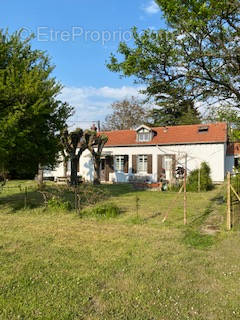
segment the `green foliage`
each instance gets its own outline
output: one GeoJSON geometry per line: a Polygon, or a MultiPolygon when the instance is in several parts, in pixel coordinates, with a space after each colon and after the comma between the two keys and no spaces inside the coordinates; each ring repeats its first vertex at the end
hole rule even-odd
{"type": "Polygon", "coordinates": [[[156,103],[161,107],[181,109],[181,105],[186,101],[197,102],[203,101],[210,103],[227,101],[236,107],[240,107],[240,97],[239,84],[240,80],[239,67],[239,19],[240,11],[239,0],[212,0],[208,1],[200,0],[157,0],[166,20],[169,28],[157,31],[147,30],[139,34],[137,29],[133,28],[132,32],[134,40],[134,46],[128,46],[125,42],[119,45],[118,52],[121,56],[120,60],[116,55],[111,55],[108,67],[111,71],[120,73],[121,76],[134,76],[139,83],[144,83],[146,87],[143,91],[150,98],[154,98],[156,103]]]}
{"type": "Polygon", "coordinates": [[[239,141],[240,141],[240,118],[239,111],[235,108],[230,107],[232,106],[222,106],[220,107],[216,108],[211,108],[206,118],[207,121],[216,122],[227,122],[229,126],[228,129],[228,134],[230,141],[234,142],[239,141]]]}
{"type": "Polygon", "coordinates": [[[185,101],[183,103],[176,105],[172,105],[171,103],[167,102],[159,108],[154,108],[151,113],[151,114],[153,121],[153,125],[156,126],[168,126],[181,125],[198,124],[201,122],[201,118],[199,113],[197,109],[194,105],[194,103],[185,101]]]}
{"type": "Polygon", "coordinates": [[[56,210],[58,209],[63,211],[65,210],[69,210],[71,209],[71,205],[69,201],[65,201],[57,197],[53,196],[52,198],[48,200],[48,208],[50,208],[56,210]]]}
{"type": "Polygon", "coordinates": [[[1,116],[0,121],[0,163],[9,171],[11,176],[15,176],[19,177],[28,175],[33,176],[37,171],[39,162],[43,166],[52,166],[56,164],[58,155],[60,148],[57,134],[66,125],[66,121],[73,110],[66,104],[58,100],[57,97],[63,87],[51,75],[54,68],[51,64],[48,56],[43,52],[39,50],[32,50],[30,42],[32,37],[24,41],[21,40],[21,32],[17,32],[11,35],[4,31],[0,30],[0,112],[1,116]]]}
{"type": "MultiPolygon", "coordinates": [[[[204,162],[201,164],[200,173],[200,191],[208,191],[212,189],[213,187],[212,178],[211,180],[210,173],[210,168],[206,162],[204,162]]],[[[197,192],[198,191],[199,171],[200,170],[196,169],[192,171],[191,171],[187,179],[187,191],[197,192]]]]}
{"type": "Polygon", "coordinates": [[[104,203],[106,204],[101,204],[90,209],[83,210],[81,213],[82,216],[87,215],[91,215],[96,217],[113,218],[118,216],[121,212],[120,208],[116,205],[112,203],[104,203]]]}

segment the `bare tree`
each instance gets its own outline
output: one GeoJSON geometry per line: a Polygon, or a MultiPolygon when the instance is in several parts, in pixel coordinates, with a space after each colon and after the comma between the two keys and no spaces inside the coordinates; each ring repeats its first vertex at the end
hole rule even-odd
{"type": "Polygon", "coordinates": [[[103,130],[120,130],[133,128],[138,126],[141,124],[148,122],[149,117],[149,111],[143,106],[143,102],[134,97],[130,99],[125,99],[120,101],[114,102],[111,106],[113,113],[107,116],[103,125],[103,130]]]}

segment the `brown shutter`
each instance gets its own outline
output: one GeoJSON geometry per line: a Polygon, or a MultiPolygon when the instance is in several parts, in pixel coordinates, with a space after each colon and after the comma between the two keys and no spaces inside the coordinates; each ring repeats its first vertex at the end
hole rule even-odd
{"type": "Polygon", "coordinates": [[[159,183],[162,177],[162,170],[163,172],[162,168],[163,170],[162,165],[162,161],[163,157],[162,155],[158,155],[158,160],[157,173],[158,181],[159,183]]]}
{"type": "Polygon", "coordinates": [[[176,174],[176,155],[172,155],[172,177],[175,178],[176,174]]]}
{"type": "Polygon", "coordinates": [[[148,155],[147,161],[148,161],[147,169],[147,173],[150,174],[152,174],[152,155],[148,155]]]}
{"type": "Polygon", "coordinates": [[[105,175],[105,181],[109,181],[109,173],[110,173],[114,172],[113,157],[111,156],[106,156],[106,160],[105,175]]]}
{"type": "Polygon", "coordinates": [[[128,169],[129,165],[129,156],[128,155],[124,155],[124,173],[128,173],[129,167],[128,169]]]}
{"type": "Polygon", "coordinates": [[[137,173],[137,155],[132,155],[132,173],[135,173],[133,174],[137,173]]]}
{"type": "Polygon", "coordinates": [[[80,170],[80,158],[77,162],[77,171],[79,174],[80,170]]]}

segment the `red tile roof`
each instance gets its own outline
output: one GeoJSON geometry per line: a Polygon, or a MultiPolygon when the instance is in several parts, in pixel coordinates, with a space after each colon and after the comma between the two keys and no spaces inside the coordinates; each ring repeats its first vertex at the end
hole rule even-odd
{"type": "Polygon", "coordinates": [[[227,147],[227,155],[240,155],[240,142],[235,142],[237,143],[229,143],[227,147]]]}
{"type": "Polygon", "coordinates": [[[106,145],[107,147],[114,146],[151,145],[164,145],[185,144],[208,143],[223,143],[227,141],[227,124],[222,122],[223,123],[218,123],[203,125],[187,125],[167,127],[157,127],[151,128],[154,132],[154,136],[152,140],[148,142],[138,142],[136,138],[137,138],[137,134],[135,130],[129,130],[107,131],[101,133],[108,136],[108,141],[106,145]],[[198,130],[201,127],[208,127],[208,131],[199,133],[198,130]]]}

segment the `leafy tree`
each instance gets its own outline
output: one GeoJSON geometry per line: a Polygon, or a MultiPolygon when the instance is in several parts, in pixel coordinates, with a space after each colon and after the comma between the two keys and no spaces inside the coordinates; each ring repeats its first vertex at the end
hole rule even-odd
{"type": "Polygon", "coordinates": [[[169,105],[169,103],[164,104],[160,109],[154,108],[151,113],[151,117],[153,120],[153,125],[156,126],[171,126],[178,125],[197,124],[201,122],[201,119],[200,114],[192,101],[186,101],[176,106],[174,105],[169,105]]]}
{"type": "Polygon", "coordinates": [[[146,85],[145,93],[150,97],[154,97],[156,102],[162,107],[167,103],[177,108],[185,101],[202,101],[210,103],[222,102],[240,108],[240,93],[239,89],[240,77],[239,69],[240,65],[239,45],[240,25],[240,9],[239,0],[193,0],[189,1],[183,0],[157,0],[168,24],[169,28],[165,30],[155,31],[147,30],[139,35],[137,29],[133,27],[133,36],[135,44],[132,48],[125,43],[120,43],[118,50],[123,59],[119,60],[115,55],[111,55],[108,67],[112,72],[118,72],[123,76],[135,76],[137,81],[146,85]]]}
{"type": "MultiPolygon", "coordinates": [[[[201,165],[200,172],[200,190],[203,191],[207,191],[212,189],[213,187],[213,185],[212,180],[210,175],[211,171],[209,165],[205,162],[204,161],[201,165]]],[[[194,191],[194,192],[198,191],[199,171],[198,169],[191,171],[187,179],[187,190],[190,191],[194,191]]]]}
{"type": "Polygon", "coordinates": [[[37,50],[32,50],[30,42],[32,37],[24,41],[21,40],[21,32],[10,35],[2,30],[0,30],[0,161],[2,169],[9,171],[11,176],[20,177],[32,177],[38,170],[38,166],[55,166],[60,148],[58,137],[58,132],[65,127],[67,118],[71,115],[72,108],[57,99],[62,87],[51,75],[54,68],[51,64],[49,58],[44,52],[37,50]]]}
{"type": "Polygon", "coordinates": [[[100,184],[100,173],[101,157],[102,151],[104,146],[108,140],[107,136],[103,134],[97,134],[96,130],[86,130],[85,133],[85,140],[88,147],[88,149],[91,153],[93,161],[94,169],[94,179],[93,183],[96,184],[100,184]]]}
{"type": "Polygon", "coordinates": [[[138,127],[139,125],[144,123],[149,120],[149,112],[144,108],[143,103],[134,97],[130,99],[126,99],[119,101],[115,102],[111,105],[113,112],[111,115],[107,116],[103,125],[103,129],[111,131],[112,130],[118,130],[129,129],[134,127],[138,127]]]}
{"type": "Polygon", "coordinates": [[[228,106],[221,106],[219,107],[210,109],[206,117],[206,121],[215,122],[227,122],[228,124],[228,134],[231,141],[240,141],[240,115],[238,110],[230,107],[228,106]]]}

